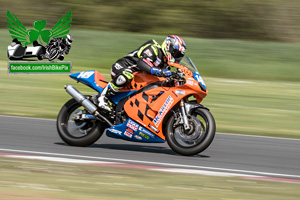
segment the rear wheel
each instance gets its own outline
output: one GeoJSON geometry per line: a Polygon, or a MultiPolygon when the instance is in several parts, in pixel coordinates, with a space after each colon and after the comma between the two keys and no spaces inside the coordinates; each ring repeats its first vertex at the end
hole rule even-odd
{"type": "Polygon", "coordinates": [[[188,118],[190,129],[191,130],[185,131],[183,125],[176,123],[175,115],[170,117],[167,123],[166,134],[166,138],[169,145],[172,150],[182,155],[190,156],[195,155],[203,151],[210,145],[213,140],[215,133],[216,128],[215,127],[215,121],[213,117],[210,112],[206,109],[201,108],[197,108],[191,113],[191,117],[188,118]]]}
{"type": "Polygon", "coordinates": [[[87,112],[75,99],[71,99],[63,106],[58,115],[57,120],[57,128],[59,135],[63,141],[72,146],[88,146],[94,143],[100,138],[103,133],[106,126],[104,123],[97,120],[87,120],[83,121],[78,119],[79,115],[87,113],[87,112]]]}

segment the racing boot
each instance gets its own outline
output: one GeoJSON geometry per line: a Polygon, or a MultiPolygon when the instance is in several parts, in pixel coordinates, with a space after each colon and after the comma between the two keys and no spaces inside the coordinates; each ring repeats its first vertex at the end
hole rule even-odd
{"type": "Polygon", "coordinates": [[[119,88],[114,85],[114,84],[110,82],[111,83],[108,83],[106,87],[103,90],[98,99],[98,107],[105,110],[110,112],[111,110],[110,106],[108,104],[108,98],[114,95],[115,95],[116,92],[118,92],[119,88]]]}

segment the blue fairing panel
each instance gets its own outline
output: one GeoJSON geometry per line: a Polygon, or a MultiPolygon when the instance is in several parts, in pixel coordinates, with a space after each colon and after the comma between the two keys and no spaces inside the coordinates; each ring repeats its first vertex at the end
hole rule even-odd
{"type": "Polygon", "coordinates": [[[118,104],[120,100],[126,97],[131,95],[132,94],[136,92],[136,90],[132,91],[126,92],[118,92],[113,96],[110,98],[110,102],[111,101],[116,104],[118,104]]]}
{"type": "Polygon", "coordinates": [[[109,128],[106,132],[107,136],[115,138],[125,139],[126,140],[138,142],[155,143],[163,143],[166,141],[159,137],[148,130],[146,128],[130,118],[128,120],[123,123],[109,128]]]}
{"type": "MultiPolygon", "coordinates": [[[[71,78],[88,86],[100,93],[103,91],[103,88],[97,85],[95,81],[95,70],[90,70],[92,71],[85,71],[73,74],[70,75],[71,78]]],[[[120,100],[136,92],[136,90],[132,90],[134,91],[124,92],[119,92],[115,94],[117,95],[112,96],[110,100],[114,103],[117,104],[118,104],[120,100]]]]}
{"type": "Polygon", "coordinates": [[[100,87],[96,84],[95,79],[95,70],[90,70],[92,71],[85,71],[73,74],[70,75],[71,78],[86,85],[87,85],[100,93],[103,91],[103,88],[100,87]]]}
{"type": "Polygon", "coordinates": [[[204,81],[200,75],[201,74],[196,73],[193,73],[193,76],[196,81],[198,81],[201,86],[206,90],[207,89],[204,81]]]}

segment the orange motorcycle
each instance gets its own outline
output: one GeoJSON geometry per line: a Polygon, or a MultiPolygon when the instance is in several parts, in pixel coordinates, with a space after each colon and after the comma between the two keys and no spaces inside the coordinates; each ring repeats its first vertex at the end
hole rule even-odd
{"type": "MultiPolygon", "coordinates": [[[[138,142],[161,143],[166,141],[172,150],[182,155],[195,155],[205,150],[212,143],[216,129],[215,121],[208,108],[200,103],[207,94],[207,88],[197,69],[189,57],[184,57],[180,63],[169,63],[170,67],[174,70],[171,77],[167,78],[155,76],[141,72],[135,72],[133,80],[109,100],[112,112],[105,111],[97,107],[97,95],[82,95],[73,85],[66,85],[65,89],[73,98],[66,103],[61,109],[57,118],[57,129],[60,136],[67,144],[74,146],[89,146],[98,140],[104,132],[110,137],[128,140],[138,142]]],[[[92,70],[69,75],[70,77],[90,87],[100,93],[107,84],[103,76],[98,71],[92,70]]]]}

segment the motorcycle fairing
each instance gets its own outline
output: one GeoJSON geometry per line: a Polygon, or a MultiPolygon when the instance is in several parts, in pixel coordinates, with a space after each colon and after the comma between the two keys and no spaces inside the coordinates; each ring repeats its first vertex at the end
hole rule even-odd
{"type": "MultiPolygon", "coordinates": [[[[106,82],[104,77],[102,74],[95,70],[91,70],[89,71],[84,71],[70,75],[71,78],[77,80],[77,81],[82,83],[101,93],[108,83],[106,82]]],[[[136,90],[132,90],[128,91],[120,91],[117,93],[111,98],[110,99],[113,103],[118,104],[120,100],[136,92],[136,90]]]]}
{"type": "MultiPolygon", "coordinates": [[[[145,90],[143,88],[150,84],[159,83],[165,79],[148,74],[135,72],[133,80],[110,99],[113,103],[118,104],[119,101],[139,90],[139,92],[127,100],[124,105],[124,109],[129,118],[140,124],[139,127],[141,127],[158,137],[161,141],[165,141],[165,136],[163,132],[163,120],[173,107],[183,98],[191,96],[195,96],[198,105],[207,94],[206,86],[205,85],[199,74],[195,74],[183,65],[173,63],[172,65],[182,70],[186,77],[186,81],[184,85],[173,87],[165,87],[161,85],[156,85],[145,90]]],[[[86,71],[70,75],[70,77],[89,86],[99,92],[102,92],[103,88],[108,84],[104,81],[104,77],[98,72],[94,70],[90,71],[86,71]]],[[[112,137],[117,137],[134,141],[145,141],[141,135],[133,135],[137,133],[131,133],[126,132],[126,124],[123,123],[116,126],[122,130],[111,129],[116,133],[108,132],[108,135],[112,137]]]]}
{"type": "Polygon", "coordinates": [[[170,88],[166,87],[157,87],[138,94],[132,97],[125,103],[124,108],[127,115],[135,120],[141,124],[145,125],[148,129],[149,126],[152,132],[164,140],[166,140],[162,130],[162,123],[163,119],[169,110],[176,104],[177,100],[175,93],[169,92],[170,88]]]}
{"type": "Polygon", "coordinates": [[[117,138],[132,141],[138,142],[157,143],[164,143],[165,141],[156,135],[152,133],[144,127],[137,122],[130,118],[129,117],[126,121],[121,124],[116,125],[107,129],[106,134],[109,137],[117,138]]]}
{"type": "Polygon", "coordinates": [[[193,76],[196,81],[199,81],[197,82],[201,85],[204,90],[206,90],[207,89],[205,83],[200,74],[196,73],[193,73],[193,76]]]}
{"type": "Polygon", "coordinates": [[[172,108],[180,102],[180,100],[186,97],[193,96],[196,98],[198,105],[207,94],[207,90],[204,91],[200,89],[199,84],[199,76],[197,81],[193,73],[185,67],[181,65],[177,64],[176,66],[181,69],[184,73],[186,77],[186,83],[180,86],[172,87],[165,87],[161,86],[150,89],[139,93],[131,97],[124,105],[124,109],[127,115],[134,120],[148,128],[153,133],[160,137],[161,139],[165,140],[164,129],[164,119],[168,112],[169,113],[172,108]]]}
{"type": "MultiPolygon", "coordinates": [[[[97,84],[95,80],[97,75],[97,71],[96,70],[92,70],[90,71],[85,71],[77,73],[76,73],[69,75],[72,79],[77,80],[77,81],[82,83],[94,89],[100,93],[102,92],[104,84],[102,87],[98,85],[97,84]]],[[[104,78],[103,76],[103,80],[105,80],[104,78]]]]}

